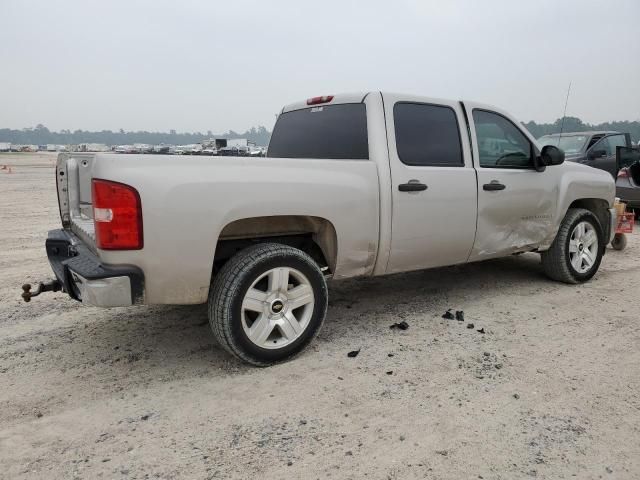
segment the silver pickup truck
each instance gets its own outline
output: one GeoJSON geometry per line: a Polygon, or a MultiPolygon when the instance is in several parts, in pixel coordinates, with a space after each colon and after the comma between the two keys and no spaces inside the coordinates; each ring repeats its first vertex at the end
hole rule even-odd
{"type": "Polygon", "coordinates": [[[553,145],[540,149],[531,134],[507,112],[481,104],[388,93],[369,93],[316,97],[284,107],[277,119],[266,158],[61,153],[55,168],[62,228],[49,232],[45,249],[57,280],[39,285],[34,293],[25,285],[25,301],[44,290],[62,290],[83,303],[103,307],[143,304],[207,304],[213,335],[226,350],[253,365],[266,365],[287,359],[303,349],[319,331],[327,311],[327,279],[379,275],[479,261],[524,252],[540,252],[545,272],[554,280],[570,283],[584,282],[594,276],[613,233],[615,184],[607,172],[564,161],[564,153],[553,145]]]}

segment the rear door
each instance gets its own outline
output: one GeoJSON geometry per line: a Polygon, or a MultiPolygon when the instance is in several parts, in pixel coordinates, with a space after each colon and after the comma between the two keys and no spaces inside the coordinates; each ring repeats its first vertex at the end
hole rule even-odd
{"type": "Polygon", "coordinates": [[[555,214],[561,168],[548,166],[542,173],[534,169],[534,158],[538,153],[533,137],[514,119],[507,114],[478,104],[464,102],[471,129],[474,157],[478,180],[478,220],[476,236],[470,261],[502,256],[536,247],[546,238],[553,227],[553,216],[555,214]]]}
{"type": "Polygon", "coordinates": [[[476,228],[477,186],[463,111],[459,102],[385,94],[383,98],[385,113],[392,184],[392,240],[387,272],[399,272],[462,263],[466,261],[472,248],[476,228]]]}

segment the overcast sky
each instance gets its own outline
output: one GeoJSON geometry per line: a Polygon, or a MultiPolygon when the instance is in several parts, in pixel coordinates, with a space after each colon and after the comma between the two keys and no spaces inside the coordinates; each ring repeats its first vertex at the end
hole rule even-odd
{"type": "Polygon", "coordinates": [[[453,0],[322,1],[282,0],[172,1],[0,0],[0,127],[22,128],[42,123],[51,129],[187,131],[242,131],[257,124],[272,128],[275,113],[285,104],[312,96],[352,91],[385,90],[448,98],[466,98],[500,106],[525,121],[549,122],[561,116],[568,84],[573,81],[567,114],[591,122],[640,119],[640,0],[457,1],[453,0]]]}

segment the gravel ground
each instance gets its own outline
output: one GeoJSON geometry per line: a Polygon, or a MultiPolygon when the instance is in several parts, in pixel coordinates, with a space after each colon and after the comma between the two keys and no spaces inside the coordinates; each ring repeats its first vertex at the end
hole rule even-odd
{"type": "Polygon", "coordinates": [[[20,284],[50,276],[43,246],[47,230],[59,225],[52,165],[56,157],[44,155],[0,155],[0,165],[12,165],[12,173],[0,169],[0,478],[359,478],[389,479],[640,478],[640,334],[637,305],[640,280],[639,235],[631,236],[625,252],[608,250],[599,273],[590,283],[576,287],[555,283],[544,278],[537,254],[429,271],[336,283],[331,286],[329,314],[322,333],[309,349],[292,362],[265,369],[250,368],[234,360],[213,343],[204,307],[138,307],[106,310],[84,307],[60,294],[46,294],[25,305],[19,298],[20,284]],[[441,318],[446,309],[464,310],[464,322],[441,318]],[[407,321],[408,330],[390,329],[390,324],[407,321]],[[361,350],[354,359],[346,355],[352,350],[361,350]]]}

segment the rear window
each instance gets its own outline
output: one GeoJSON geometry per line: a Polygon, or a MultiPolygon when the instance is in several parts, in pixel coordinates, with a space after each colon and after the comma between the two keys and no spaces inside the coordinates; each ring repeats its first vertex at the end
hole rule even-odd
{"type": "Polygon", "coordinates": [[[366,107],[363,103],[353,104],[323,105],[284,113],[280,115],[275,125],[268,148],[267,157],[322,159],[369,159],[366,114],[366,107]]]}

